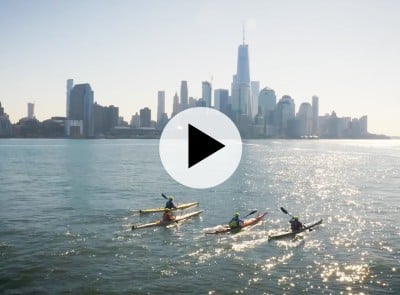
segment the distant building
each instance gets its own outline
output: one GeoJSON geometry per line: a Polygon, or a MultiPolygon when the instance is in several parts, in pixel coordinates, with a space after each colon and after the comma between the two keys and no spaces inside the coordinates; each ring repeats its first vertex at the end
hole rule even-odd
{"type": "Polygon", "coordinates": [[[136,114],[132,116],[130,124],[131,128],[140,128],[140,116],[136,111],[136,114]]]}
{"type": "Polygon", "coordinates": [[[319,119],[319,97],[317,96],[313,96],[312,99],[312,134],[315,135],[319,135],[319,125],[318,127],[319,122],[318,117],[319,119]]]}
{"type": "Polygon", "coordinates": [[[274,90],[267,87],[264,87],[260,92],[258,96],[258,114],[262,114],[264,121],[264,132],[266,137],[272,137],[277,134],[275,110],[276,110],[276,95],[274,90]]]}
{"type": "Polygon", "coordinates": [[[157,122],[159,122],[163,116],[165,112],[165,91],[158,91],[158,97],[157,114],[157,122]]]}
{"type": "Polygon", "coordinates": [[[70,94],[73,87],[73,79],[68,79],[66,83],[66,116],[68,119],[70,104],[70,94]]]}
{"type": "Polygon", "coordinates": [[[167,124],[169,120],[167,114],[165,113],[163,113],[159,121],[157,122],[156,127],[157,130],[163,130],[166,125],[167,124]]]}
{"type": "Polygon", "coordinates": [[[182,111],[188,108],[188,86],[187,81],[183,81],[185,80],[181,81],[180,94],[180,101],[181,99],[180,106],[182,111]]]}
{"type": "Polygon", "coordinates": [[[119,108],[112,105],[108,107],[99,105],[100,104],[95,103],[93,107],[94,115],[94,132],[96,136],[101,135],[103,135],[110,132],[110,130],[116,126],[118,126],[119,108]]]}
{"type": "Polygon", "coordinates": [[[180,107],[179,98],[176,92],[173,98],[173,111],[171,115],[171,117],[175,116],[176,115],[180,112],[181,108],[180,107]]]}
{"type": "Polygon", "coordinates": [[[140,127],[151,127],[151,110],[148,108],[146,107],[140,110],[140,127]]]}
{"type": "Polygon", "coordinates": [[[33,119],[35,117],[34,114],[34,105],[33,103],[29,103],[27,104],[28,110],[28,116],[26,116],[30,119],[33,119]]]}
{"type": "Polygon", "coordinates": [[[364,116],[362,116],[359,120],[360,128],[360,132],[362,136],[368,135],[369,134],[368,129],[368,119],[366,115],[364,116]]]}
{"type": "Polygon", "coordinates": [[[298,137],[305,136],[309,136],[313,135],[313,109],[310,103],[305,102],[300,105],[300,106],[299,110],[297,114],[297,119],[301,120],[298,122],[302,125],[299,128],[299,130],[298,137]]]}
{"type": "Polygon", "coordinates": [[[214,105],[215,109],[216,109],[227,115],[228,115],[229,94],[229,90],[227,89],[216,89],[214,92],[214,105]]]}
{"type": "Polygon", "coordinates": [[[78,84],[73,87],[70,93],[69,98],[69,112],[67,118],[67,122],[66,126],[67,132],[67,136],[76,137],[94,137],[94,125],[93,102],[94,95],[89,83],[83,84],[78,84]]]}
{"type": "Polygon", "coordinates": [[[189,97],[189,108],[191,108],[196,107],[197,103],[197,100],[195,98],[191,97],[189,97]]]}
{"type": "Polygon", "coordinates": [[[11,137],[12,135],[12,126],[8,116],[4,111],[4,107],[3,109],[2,105],[0,101],[0,137],[11,137]]]}
{"type": "Polygon", "coordinates": [[[287,124],[288,120],[296,118],[295,117],[295,105],[294,101],[290,96],[286,95],[284,95],[279,101],[276,108],[277,125],[278,131],[278,135],[283,137],[287,136],[287,124]]]}
{"type": "Polygon", "coordinates": [[[243,39],[243,44],[238,46],[237,72],[233,77],[233,81],[231,85],[232,105],[232,116],[237,120],[233,120],[239,125],[243,125],[244,120],[240,116],[244,114],[250,118],[253,119],[252,110],[252,101],[250,81],[249,58],[248,49],[248,45],[244,43],[243,39]]]}
{"type": "Polygon", "coordinates": [[[252,107],[251,112],[252,118],[254,118],[258,112],[258,99],[260,91],[260,82],[258,81],[251,81],[251,109],[252,107]]]}
{"type": "Polygon", "coordinates": [[[211,83],[207,81],[203,81],[202,84],[202,98],[205,102],[205,106],[207,107],[211,107],[212,105],[212,88],[211,83]]]}

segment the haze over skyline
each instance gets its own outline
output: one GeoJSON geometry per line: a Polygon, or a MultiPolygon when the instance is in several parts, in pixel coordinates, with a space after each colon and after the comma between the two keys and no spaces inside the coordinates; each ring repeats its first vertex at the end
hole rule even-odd
{"type": "Polygon", "coordinates": [[[77,83],[90,83],[98,104],[119,106],[120,114],[127,120],[141,108],[150,106],[154,120],[157,110],[157,91],[166,91],[166,111],[171,114],[174,93],[179,93],[181,80],[188,80],[189,96],[201,97],[201,82],[213,80],[213,90],[220,88],[230,89],[232,77],[236,70],[237,48],[242,42],[242,24],[246,25],[246,42],[249,46],[251,80],[260,81],[260,86],[275,89],[278,99],[286,94],[294,98],[297,112],[301,102],[311,102],[312,94],[320,97],[320,115],[335,110],[339,117],[345,116],[358,117],[368,114],[368,128],[371,133],[400,135],[400,120],[398,114],[400,103],[399,85],[400,51],[400,1],[353,1],[349,2],[295,1],[120,1],[115,2],[101,1],[7,1],[0,1],[0,36],[2,45],[0,49],[0,99],[12,122],[27,116],[27,102],[35,102],[35,116],[41,120],[65,114],[66,96],[66,79],[71,78],[77,83]]]}

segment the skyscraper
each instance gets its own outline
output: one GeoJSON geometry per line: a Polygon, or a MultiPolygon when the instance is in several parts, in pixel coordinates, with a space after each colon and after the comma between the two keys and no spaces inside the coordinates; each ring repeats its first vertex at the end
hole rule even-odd
{"type": "Polygon", "coordinates": [[[211,103],[212,89],[211,83],[207,81],[203,81],[202,84],[202,99],[205,101],[206,107],[211,107],[211,103]]]}
{"type": "Polygon", "coordinates": [[[243,40],[243,44],[238,46],[237,74],[233,76],[232,89],[232,109],[238,119],[239,116],[244,114],[252,118],[252,101],[250,81],[249,60],[248,50],[248,46],[243,40]]]}
{"type": "Polygon", "coordinates": [[[89,84],[85,83],[86,84],[78,84],[73,87],[70,93],[69,98],[69,110],[67,124],[67,135],[77,137],[75,136],[82,137],[94,137],[94,125],[93,104],[94,94],[89,84]]]}
{"type": "Polygon", "coordinates": [[[158,91],[158,98],[157,115],[157,122],[159,122],[163,116],[163,115],[165,112],[165,91],[158,91]]]}
{"type": "Polygon", "coordinates": [[[181,109],[182,111],[188,108],[188,88],[187,81],[183,81],[185,80],[181,81],[180,95],[181,103],[180,102],[181,109]]]}
{"type": "Polygon", "coordinates": [[[180,109],[179,98],[177,94],[176,92],[173,98],[173,111],[171,117],[172,117],[179,113],[180,109]]]}
{"type": "Polygon", "coordinates": [[[258,96],[260,92],[260,82],[258,81],[251,81],[251,116],[253,119],[258,112],[258,96]]]}
{"type": "Polygon", "coordinates": [[[229,91],[226,89],[216,89],[214,92],[214,108],[226,114],[228,113],[229,95],[229,91]]]}
{"type": "Polygon", "coordinates": [[[28,119],[33,119],[34,117],[34,105],[33,103],[29,103],[27,104],[28,110],[28,119]]]}
{"type": "Polygon", "coordinates": [[[151,110],[148,108],[146,107],[140,110],[140,127],[151,127],[151,110]]]}
{"type": "Polygon", "coordinates": [[[315,135],[319,135],[318,116],[319,118],[319,97],[317,96],[313,96],[312,99],[312,134],[315,135]]]}
{"type": "Polygon", "coordinates": [[[73,87],[73,79],[68,79],[66,85],[67,90],[66,95],[66,117],[68,118],[70,102],[70,93],[73,87]]]}
{"type": "Polygon", "coordinates": [[[277,120],[278,134],[282,136],[286,136],[287,134],[287,125],[289,120],[295,118],[295,105],[294,101],[290,96],[286,95],[284,95],[279,101],[277,105],[276,111],[277,113],[277,120]]]}

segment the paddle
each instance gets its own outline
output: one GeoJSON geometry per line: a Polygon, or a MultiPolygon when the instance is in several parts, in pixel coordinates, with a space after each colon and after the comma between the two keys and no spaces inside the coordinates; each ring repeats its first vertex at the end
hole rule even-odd
{"type": "Polygon", "coordinates": [[[161,193],[161,194],[164,199],[168,199],[168,197],[163,193],[161,193]]]}
{"type": "Polygon", "coordinates": [[[251,212],[250,213],[243,217],[243,219],[257,212],[257,210],[255,210],[251,212]]]}
{"type": "Polygon", "coordinates": [[[280,206],[281,211],[286,214],[292,217],[293,218],[295,217],[289,213],[285,208],[281,207],[280,206]]]}
{"type": "MultiPolygon", "coordinates": [[[[286,214],[292,217],[293,219],[294,217],[294,216],[288,212],[285,208],[281,207],[280,206],[281,211],[286,214]]],[[[306,226],[303,222],[303,226],[306,227],[306,226]]],[[[309,230],[310,231],[312,231],[311,227],[309,230]]]]}

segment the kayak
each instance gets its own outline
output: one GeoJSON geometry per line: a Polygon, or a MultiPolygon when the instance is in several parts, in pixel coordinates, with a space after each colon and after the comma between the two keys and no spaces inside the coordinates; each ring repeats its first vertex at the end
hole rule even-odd
{"type": "MultiPolygon", "coordinates": [[[[171,209],[174,210],[180,210],[185,209],[199,205],[199,202],[192,202],[188,203],[184,203],[177,206],[177,209],[171,209]]],[[[165,207],[158,207],[160,208],[147,209],[143,209],[139,210],[139,213],[143,214],[147,213],[151,213],[162,212],[165,210],[165,207]]]]}
{"type": "Polygon", "coordinates": [[[241,227],[232,229],[228,226],[230,225],[221,225],[214,231],[210,232],[206,232],[206,234],[218,234],[230,232],[234,233],[238,232],[243,228],[253,225],[261,221],[267,213],[266,211],[260,214],[256,217],[245,220],[241,227]]]}
{"type": "Polygon", "coordinates": [[[313,223],[309,225],[304,227],[298,231],[292,232],[287,232],[271,236],[269,236],[269,240],[275,239],[292,238],[301,233],[307,230],[311,230],[312,228],[322,224],[323,220],[324,219],[320,219],[320,220],[313,223]]]}
{"type": "Polygon", "coordinates": [[[201,210],[197,211],[189,213],[179,216],[177,216],[175,220],[171,221],[165,221],[159,220],[149,223],[146,224],[132,225],[132,230],[143,228],[146,228],[156,226],[166,226],[177,223],[184,220],[188,219],[192,217],[200,215],[203,211],[204,210],[201,210]]]}

